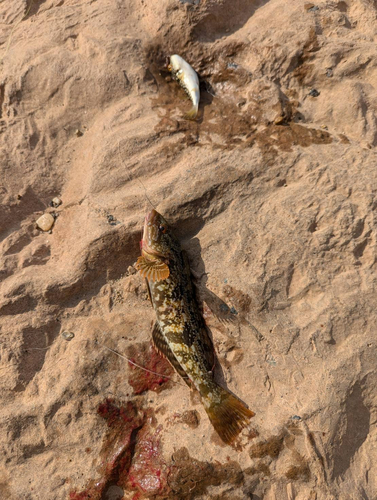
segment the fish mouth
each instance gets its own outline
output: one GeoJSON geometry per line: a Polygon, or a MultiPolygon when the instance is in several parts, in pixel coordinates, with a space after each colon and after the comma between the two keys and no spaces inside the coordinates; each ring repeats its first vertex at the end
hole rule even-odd
{"type": "Polygon", "coordinates": [[[151,228],[156,224],[156,220],[159,215],[157,211],[154,209],[146,215],[144,223],[144,227],[143,238],[141,242],[141,248],[142,252],[147,254],[151,256],[162,257],[164,256],[161,253],[154,249],[150,246],[151,240],[150,236],[151,232],[151,228]]]}
{"type": "Polygon", "coordinates": [[[149,226],[153,225],[157,216],[158,216],[158,212],[154,209],[152,209],[152,211],[147,214],[145,218],[145,225],[149,226]]]}

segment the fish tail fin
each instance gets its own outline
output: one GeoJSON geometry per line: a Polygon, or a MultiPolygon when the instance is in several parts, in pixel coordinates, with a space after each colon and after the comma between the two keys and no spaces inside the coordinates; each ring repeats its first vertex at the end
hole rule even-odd
{"type": "Polygon", "coordinates": [[[250,420],[255,414],[251,410],[247,408],[245,404],[228,391],[220,386],[216,385],[216,394],[215,401],[207,396],[202,397],[205,409],[214,428],[222,440],[227,444],[231,444],[239,434],[243,428],[247,426],[250,420]]]}
{"type": "Polygon", "coordinates": [[[198,110],[198,104],[194,105],[193,105],[191,109],[184,115],[184,118],[188,120],[194,120],[197,118],[198,110]]]}

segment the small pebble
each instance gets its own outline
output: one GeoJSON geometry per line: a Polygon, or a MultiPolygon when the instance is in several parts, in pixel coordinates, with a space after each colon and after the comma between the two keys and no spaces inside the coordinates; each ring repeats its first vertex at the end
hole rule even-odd
{"type": "Polygon", "coordinates": [[[328,77],[332,77],[333,75],[333,73],[332,68],[327,68],[326,71],[326,76],[328,77]]]}
{"type": "Polygon", "coordinates": [[[115,217],[113,215],[109,214],[107,216],[107,220],[110,226],[111,225],[113,226],[119,224],[119,220],[118,222],[115,217]]]}
{"type": "Polygon", "coordinates": [[[58,197],[54,197],[50,203],[50,206],[54,207],[55,208],[56,208],[62,204],[62,200],[58,197]]]}
{"type": "Polygon", "coordinates": [[[321,94],[320,93],[318,90],[314,89],[312,89],[309,93],[308,95],[312,97],[317,97],[321,94]]]}
{"type": "Polygon", "coordinates": [[[308,12],[311,12],[319,10],[319,7],[318,6],[314,6],[310,8],[309,7],[308,12]]]}
{"type": "Polygon", "coordinates": [[[53,216],[48,213],[46,213],[37,219],[36,223],[39,229],[46,232],[50,230],[51,229],[53,225],[55,220],[53,216]]]}
{"type": "Polygon", "coordinates": [[[74,333],[67,331],[65,331],[61,333],[62,338],[68,341],[72,340],[74,337],[75,336],[74,333]]]}
{"type": "Polygon", "coordinates": [[[81,130],[77,129],[75,133],[77,137],[79,137],[83,136],[83,132],[81,130]]]}
{"type": "Polygon", "coordinates": [[[297,415],[294,415],[290,418],[293,420],[301,420],[301,417],[297,415]]]}

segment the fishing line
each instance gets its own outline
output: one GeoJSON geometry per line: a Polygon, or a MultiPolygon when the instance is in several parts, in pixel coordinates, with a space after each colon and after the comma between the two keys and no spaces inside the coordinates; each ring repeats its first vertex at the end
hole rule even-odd
{"type": "MultiPolygon", "coordinates": [[[[148,369],[136,363],[130,359],[111,348],[107,346],[96,341],[95,343],[100,346],[112,352],[123,359],[124,359],[130,364],[144,371],[172,381],[174,383],[185,387],[185,385],[175,380],[171,377],[154,371],[148,369]]],[[[32,350],[41,350],[41,351],[50,349],[53,346],[48,346],[44,348],[28,348],[23,351],[26,352],[32,350]]],[[[16,363],[4,367],[0,367],[0,370],[6,369],[10,366],[14,366],[18,364],[16,363]]]]}
{"type": "MultiPolygon", "coordinates": [[[[119,140],[117,141],[118,145],[118,153],[120,157],[122,164],[125,170],[130,181],[131,183],[133,180],[123,160],[120,149],[120,144],[119,140]]],[[[135,180],[138,181],[144,191],[144,194],[146,198],[152,207],[152,208],[156,210],[156,208],[153,204],[148,196],[146,188],[142,181],[137,177],[136,176],[135,180]]]]}
{"type": "Polygon", "coordinates": [[[170,377],[154,371],[148,369],[132,361],[128,358],[121,354],[111,348],[110,348],[103,344],[98,344],[100,345],[106,349],[110,351],[129,362],[130,364],[149,373],[168,379],[177,384],[181,385],[185,387],[184,385],[170,377]]]}

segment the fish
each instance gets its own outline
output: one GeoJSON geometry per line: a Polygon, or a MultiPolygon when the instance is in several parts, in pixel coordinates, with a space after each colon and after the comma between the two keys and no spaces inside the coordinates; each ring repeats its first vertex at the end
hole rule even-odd
{"type": "Polygon", "coordinates": [[[179,83],[188,95],[193,105],[191,109],[184,116],[185,119],[192,120],[196,119],[198,112],[200,96],[198,75],[188,62],[187,62],[180,56],[176,54],[170,56],[170,62],[168,65],[168,69],[171,73],[173,79],[179,83]]]}
{"type": "Polygon", "coordinates": [[[248,425],[254,414],[245,404],[214,380],[213,370],[215,362],[214,348],[197,301],[187,255],[181,248],[180,243],[174,234],[172,229],[162,215],[153,209],[145,218],[141,248],[141,254],[135,265],[141,276],[146,279],[148,294],[156,315],[156,320],[152,332],[152,340],[157,350],[168,359],[177,372],[189,386],[199,392],[204,408],[216,432],[225,443],[231,445],[244,427],[248,425]]]}

